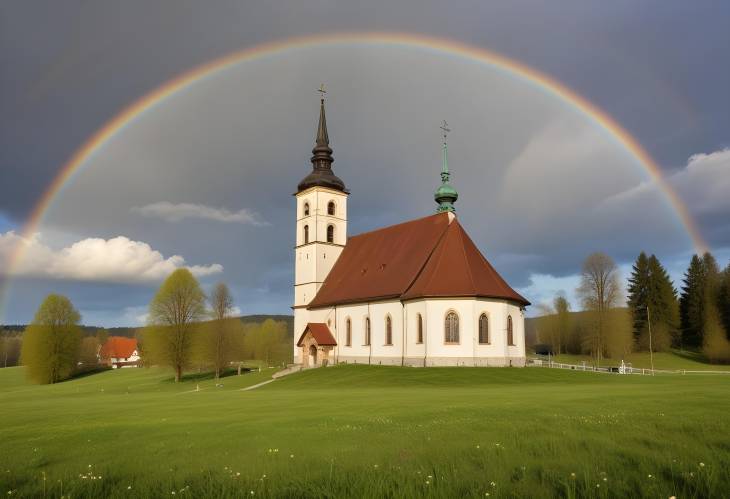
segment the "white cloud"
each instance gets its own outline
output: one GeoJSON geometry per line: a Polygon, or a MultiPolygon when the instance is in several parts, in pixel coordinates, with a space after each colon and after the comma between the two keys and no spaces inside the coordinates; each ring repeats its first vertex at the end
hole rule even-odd
{"type": "MultiPolygon", "coordinates": [[[[730,210],[730,157],[730,149],[727,148],[707,154],[703,153],[692,155],[685,167],[669,176],[667,180],[685,202],[692,213],[699,215],[703,214],[724,213],[730,210]]],[[[648,200],[652,200],[660,195],[658,184],[651,182],[643,182],[639,185],[605,200],[606,206],[629,205],[636,203],[644,203],[648,200]]]]}
{"type": "Polygon", "coordinates": [[[162,280],[177,268],[186,267],[195,275],[199,277],[222,272],[223,267],[219,264],[187,266],[183,256],[175,255],[166,258],[159,252],[146,243],[119,236],[107,240],[99,238],[87,238],[59,250],[53,249],[42,242],[39,233],[28,239],[11,231],[0,235],[0,262],[4,262],[0,269],[8,269],[11,256],[17,252],[21,252],[21,257],[12,271],[13,275],[92,281],[133,283],[138,282],[154,282],[162,280]]]}
{"type": "Polygon", "coordinates": [[[232,212],[224,208],[217,208],[201,204],[185,203],[158,202],[139,207],[133,207],[130,211],[148,217],[159,218],[169,222],[177,222],[187,219],[195,219],[210,220],[228,223],[235,223],[248,224],[258,226],[268,225],[268,223],[261,220],[257,214],[247,209],[242,209],[236,212],[232,212]]]}

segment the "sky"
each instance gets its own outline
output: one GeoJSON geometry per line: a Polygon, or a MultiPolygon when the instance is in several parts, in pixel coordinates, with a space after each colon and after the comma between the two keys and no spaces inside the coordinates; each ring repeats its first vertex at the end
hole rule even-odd
{"type": "Polygon", "coordinates": [[[309,172],[319,107],[317,88],[324,82],[334,171],[349,187],[348,230],[350,235],[434,213],[433,193],[439,182],[442,119],[450,122],[449,159],[460,220],[487,258],[510,283],[533,303],[530,314],[562,292],[579,308],[575,293],[582,260],[593,251],[604,251],[616,261],[624,279],[640,250],[658,255],[679,287],[694,246],[666,197],[628,149],[575,106],[501,68],[436,50],[395,44],[329,43],[288,49],[217,72],[186,87],[138,116],[97,149],[52,201],[36,231],[25,231],[29,216],[65,163],[98,129],[139,98],[189,70],[230,53],[298,36],[377,31],[443,38],[495,52],[548,75],[610,115],[651,154],[723,267],[730,257],[730,65],[724,63],[730,43],[730,4],[715,2],[631,1],[495,2],[473,1],[291,1],[277,2],[192,1],[62,2],[11,1],[0,4],[0,239],[0,324],[28,323],[42,298],[51,292],[67,294],[90,326],[132,326],[144,324],[148,302],[165,276],[182,265],[191,268],[206,290],[219,280],[230,284],[239,313],[289,313],[293,295],[294,197],[297,183],[309,172]],[[23,259],[11,269],[8,258],[22,247],[23,259]]]}

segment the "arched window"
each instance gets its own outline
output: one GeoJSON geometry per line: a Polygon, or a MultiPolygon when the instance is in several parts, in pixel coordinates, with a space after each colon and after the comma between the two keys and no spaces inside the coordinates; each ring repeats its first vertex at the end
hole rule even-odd
{"type": "Polygon", "coordinates": [[[346,320],[346,346],[351,346],[352,342],[352,334],[351,321],[349,317],[346,320]]]}
{"type": "Polygon", "coordinates": [[[309,216],[310,212],[310,210],[309,203],[305,201],[303,210],[304,212],[304,216],[309,216]]]}
{"type": "Polygon", "coordinates": [[[421,314],[417,314],[417,343],[423,343],[423,323],[421,314]]]}
{"type": "Polygon", "coordinates": [[[327,206],[327,211],[328,215],[335,215],[335,211],[336,207],[334,201],[330,201],[327,206]]]}
{"type": "Polygon", "coordinates": [[[370,321],[369,317],[365,317],[365,340],[364,345],[368,346],[369,344],[370,346],[370,321]]]}
{"type": "Polygon", "coordinates": [[[304,244],[307,244],[309,241],[309,229],[308,225],[304,225],[304,229],[303,227],[304,233],[304,244]]]}
{"type": "Polygon", "coordinates": [[[508,315],[507,320],[507,341],[508,345],[512,346],[514,345],[513,328],[513,323],[511,315],[508,315]]]}
{"type": "Polygon", "coordinates": [[[327,242],[329,243],[333,243],[334,241],[334,225],[328,225],[327,230],[327,242]]]}
{"type": "Polygon", "coordinates": [[[386,318],[385,322],[386,332],[385,344],[388,345],[392,345],[392,320],[390,315],[387,315],[386,318]]]}
{"type": "Polygon", "coordinates": [[[452,311],[446,315],[445,322],[445,343],[459,343],[459,320],[457,314],[452,311]]]}
{"type": "Polygon", "coordinates": [[[489,335],[488,318],[486,314],[483,312],[479,318],[478,328],[479,340],[479,344],[489,344],[489,335]]]}

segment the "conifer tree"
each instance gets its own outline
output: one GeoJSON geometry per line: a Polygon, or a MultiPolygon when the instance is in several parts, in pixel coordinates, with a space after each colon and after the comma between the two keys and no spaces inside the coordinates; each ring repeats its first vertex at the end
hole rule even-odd
{"type": "Polygon", "coordinates": [[[679,309],[677,299],[677,293],[667,272],[655,255],[648,257],[642,251],[633,267],[631,276],[629,280],[629,299],[628,303],[633,315],[634,337],[640,347],[645,350],[649,348],[648,334],[649,326],[647,318],[651,318],[652,335],[657,337],[652,342],[659,351],[668,349],[677,337],[677,329],[679,325],[679,309]]]}
{"type": "Polygon", "coordinates": [[[678,343],[678,338],[679,316],[679,309],[676,290],[666,270],[654,254],[649,259],[649,267],[650,283],[648,304],[651,309],[652,328],[656,323],[658,332],[663,332],[667,337],[657,341],[657,350],[668,349],[671,343],[678,343]]]}
{"type": "Polygon", "coordinates": [[[718,298],[718,305],[721,321],[725,330],[726,335],[730,341],[730,264],[729,262],[721,274],[720,279],[718,298]]]}
{"type": "Polygon", "coordinates": [[[646,323],[647,314],[645,309],[648,301],[649,285],[650,278],[649,269],[649,260],[646,254],[642,251],[633,266],[631,274],[628,280],[628,304],[632,313],[634,337],[637,340],[646,323]]]}
{"type": "Polygon", "coordinates": [[[683,346],[700,346],[702,343],[702,335],[703,311],[705,299],[705,267],[702,260],[698,255],[693,255],[689,266],[684,276],[684,283],[680,300],[681,336],[683,346]]]}

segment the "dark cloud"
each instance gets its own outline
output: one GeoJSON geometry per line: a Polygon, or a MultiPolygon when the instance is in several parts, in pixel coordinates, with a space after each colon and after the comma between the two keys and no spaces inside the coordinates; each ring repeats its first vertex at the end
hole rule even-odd
{"type": "MultiPolygon", "coordinates": [[[[291,276],[292,190],[307,170],[316,113],[312,89],[323,80],[330,84],[330,120],[337,172],[354,189],[350,204],[351,234],[431,212],[438,162],[437,122],[446,117],[452,124],[451,155],[462,220],[485,253],[515,285],[528,286],[532,275],[569,276],[587,250],[602,249],[625,261],[642,248],[673,255],[688,251],[688,240],[662,197],[644,197],[639,218],[628,223],[625,208],[598,209],[602,200],[632,190],[644,180],[629,156],[585,121],[538,91],[497,73],[423,54],[383,50],[377,54],[353,47],[341,54],[296,54],[277,66],[266,60],[235,69],[150,112],[106,146],[64,192],[42,231],[57,249],[89,237],[110,238],[121,235],[150,244],[165,255],[181,254],[190,264],[222,263],[245,311],[287,311],[291,276]],[[136,215],[129,210],[155,203],[187,203],[260,214],[269,226],[227,224],[190,218],[181,225],[136,215]]],[[[620,2],[517,3],[453,2],[266,2],[259,5],[231,2],[124,2],[111,7],[93,2],[0,5],[0,58],[7,69],[0,79],[0,229],[19,227],[58,169],[94,131],[132,101],[174,76],[212,58],[262,42],[309,33],[355,30],[409,31],[448,37],[498,51],[547,72],[607,110],[643,143],[668,172],[680,171],[692,153],[717,151],[728,144],[730,67],[723,63],[730,36],[725,24],[730,6],[698,2],[683,4],[620,2]]],[[[706,238],[725,245],[724,210],[699,215],[706,238]]],[[[94,316],[120,319],[117,311],[144,303],[134,292],[115,289],[120,303],[94,316]]],[[[15,285],[13,317],[29,316],[21,304],[41,287],[15,285]]],[[[691,207],[703,193],[694,190],[682,191],[691,207]]],[[[92,295],[74,284],[63,284],[87,299],[92,295]]]]}

